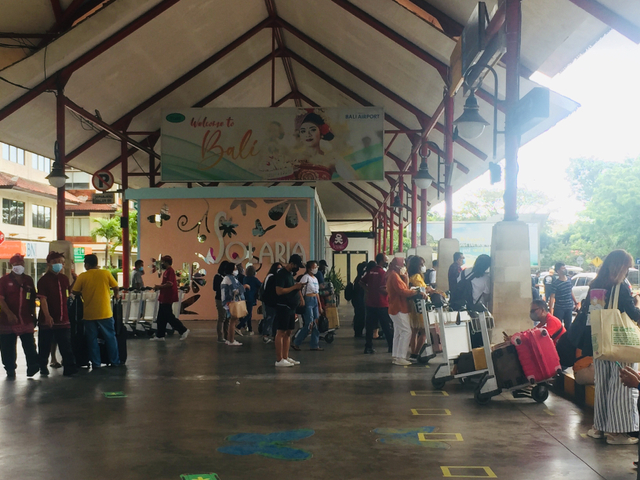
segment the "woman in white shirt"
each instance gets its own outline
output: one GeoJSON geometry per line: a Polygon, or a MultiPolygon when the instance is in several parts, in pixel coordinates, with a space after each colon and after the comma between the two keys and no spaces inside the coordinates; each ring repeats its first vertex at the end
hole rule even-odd
{"type": "Polygon", "coordinates": [[[319,316],[323,311],[320,303],[319,292],[319,283],[315,276],[318,271],[318,264],[314,261],[308,261],[306,264],[306,272],[298,282],[305,284],[301,291],[304,301],[304,312],[303,316],[304,322],[304,326],[295,334],[291,347],[298,352],[302,343],[310,332],[311,333],[310,350],[315,351],[320,351],[325,350],[319,346],[319,332],[317,322],[319,316]]]}

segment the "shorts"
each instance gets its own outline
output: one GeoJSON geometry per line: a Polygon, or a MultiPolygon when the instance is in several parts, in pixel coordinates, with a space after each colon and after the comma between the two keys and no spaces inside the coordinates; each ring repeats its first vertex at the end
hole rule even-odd
{"type": "Polygon", "coordinates": [[[278,305],[276,308],[276,313],[274,323],[276,330],[289,331],[294,330],[295,326],[296,318],[295,310],[287,307],[278,305]]]}

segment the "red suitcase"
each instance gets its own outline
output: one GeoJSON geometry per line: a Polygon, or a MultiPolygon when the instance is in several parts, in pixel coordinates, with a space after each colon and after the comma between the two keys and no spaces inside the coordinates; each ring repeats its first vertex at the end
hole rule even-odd
{"type": "Polygon", "coordinates": [[[557,352],[554,343],[546,329],[535,328],[530,330],[513,335],[512,339],[512,343],[515,347],[524,373],[531,384],[550,379],[561,373],[562,370],[557,352]]]}

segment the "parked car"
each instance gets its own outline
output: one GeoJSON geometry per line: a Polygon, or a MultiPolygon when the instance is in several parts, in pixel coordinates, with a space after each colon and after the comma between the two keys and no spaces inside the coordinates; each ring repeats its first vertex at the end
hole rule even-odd
{"type": "MultiPolygon", "coordinates": [[[[572,292],[578,302],[581,303],[588,293],[590,283],[596,277],[597,273],[593,272],[589,272],[585,273],[580,273],[571,278],[572,286],[572,292]]],[[[630,268],[626,278],[629,283],[635,294],[635,287],[637,287],[639,274],[637,268],[630,268]]]]}
{"type": "Polygon", "coordinates": [[[581,303],[584,298],[586,298],[589,288],[590,283],[597,277],[597,273],[593,272],[589,272],[585,273],[581,273],[573,276],[571,280],[572,284],[572,290],[573,294],[578,302],[581,303]]]}

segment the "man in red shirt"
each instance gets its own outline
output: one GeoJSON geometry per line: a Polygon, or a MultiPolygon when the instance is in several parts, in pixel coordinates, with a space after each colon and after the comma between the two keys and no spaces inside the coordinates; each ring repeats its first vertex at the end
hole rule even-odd
{"type": "Polygon", "coordinates": [[[154,287],[155,290],[160,290],[159,299],[159,308],[157,318],[157,328],[155,336],[150,339],[153,341],[165,341],[166,328],[167,322],[171,325],[173,329],[180,333],[180,340],[185,340],[190,332],[183,324],[173,313],[172,307],[173,303],[179,301],[178,292],[178,283],[175,271],[172,267],[172,256],[166,255],[161,258],[161,268],[164,270],[162,276],[161,284],[154,287]]]}
{"type": "Polygon", "coordinates": [[[538,322],[536,326],[538,328],[545,328],[556,345],[560,338],[566,331],[561,321],[550,313],[547,305],[545,301],[540,299],[541,300],[535,300],[531,303],[530,312],[531,321],[538,322]]]}
{"type": "Polygon", "coordinates": [[[30,276],[24,274],[24,257],[16,253],[9,261],[13,271],[0,279],[0,346],[2,361],[8,378],[15,378],[16,362],[16,343],[19,336],[27,362],[27,376],[31,377],[39,371],[38,357],[34,338],[36,290],[33,280],[30,276]]]}
{"type": "Polygon", "coordinates": [[[47,270],[38,282],[38,297],[40,301],[40,309],[38,317],[39,330],[38,343],[40,372],[42,376],[50,375],[47,365],[52,341],[55,340],[60,350],[64,367],[63,375],[70,376],[77,373],[74,356],[71,347],[70,324],[67,307],[67,301],[70,285],[68,277],[62,272],[65,258],[62,253],[51,251],[47,257],[47,270]]]}
{"type": "Polygon", "coordinates": [[[393,345],[393,332],[391,320],[388,313],[388,298],[386,288],[386,273],[385,269],[388,265],[388,258],[384,253],[380,253],[375,256],[376,266],[370,269],[361,279],[361,284],[365,290],[366,322],[366,340],[364,354],[375,354],[372,343],[373,339],[373,331],[379,326],[383,331],[388,344],[388,352],[391,353],[393,345]]]}

